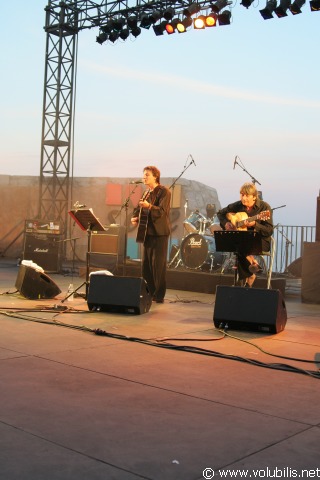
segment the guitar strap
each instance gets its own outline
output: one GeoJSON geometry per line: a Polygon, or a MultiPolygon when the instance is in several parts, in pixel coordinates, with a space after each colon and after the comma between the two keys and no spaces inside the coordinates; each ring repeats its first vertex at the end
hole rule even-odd
{"type": "MultiPolygon", "coordinates": [[[[160,196],[162,190],[159,188],[159,189],[153,202],[152,203],[150,202],[153,206],[154,205],[160,196]]],[[[151,193],[149,189],[150,198],[151,200],[151,193]]]]}

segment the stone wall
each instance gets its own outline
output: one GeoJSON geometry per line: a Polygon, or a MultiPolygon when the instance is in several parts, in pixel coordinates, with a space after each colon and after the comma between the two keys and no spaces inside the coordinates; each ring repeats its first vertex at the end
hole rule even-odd
{"type": "MultiPolygon", "coordinates": [[[[128,179],[106,177],[100,178],[90,177],[86,178],[78,177],[71,180],[71,193],[70,210],[77,201],[92,209],[103,225],[118,224],[125,226],[127,223],[128,241],[127,253],[132,258],[139,258],[140,252],[135,240],[136,232],[130,223],[131,214],[144,189],[143,185],[130,185],[128,179]],[[133,189],[133,193],[129,200],[127,210],[121,207],[133,189]]],[[[38,213],[39,195],[39,177],[23,176],[12,176],[0,175],[1,226],[0,241],[0,252],[2,256],[21,258],[24,246],[24,238],[25,220],[36,218],[38,213]]],[[[170,213],[172,230],[171,243],[180,243],[182,238],[189,233],[185,229],[185,221],[196,209],[206,217],[206,204],[214,204],[218,211],[220,204],[216,189],[194,181],[180,178],[173,190],[172,208],[170,213]]],[[[79,228],[70,217],[68,229],[63,238],[76,238],[76,258],[84,261],[87,248],[87,233],[79,228]]],[[[65,243],[64,257],[72,259],[72,241],[65,243]]],[[[172,178],[162,178],[161,183],[170,187],[175,179],[172,178]]],[[[57,219],[41,219],[49,222],[57,219]]]]}

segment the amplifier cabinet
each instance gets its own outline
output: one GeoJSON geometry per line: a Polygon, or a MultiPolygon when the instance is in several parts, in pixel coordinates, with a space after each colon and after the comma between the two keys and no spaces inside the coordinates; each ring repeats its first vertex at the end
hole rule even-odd
{"type": "Polygon", "coordinates": [[[92,232],[91,239],[90,254],[95,254],[110,255],[117,256],[119,263],[123,263],[125,246],[125,227],[121,226],[109,226],[111,227],[106,227],[106,231],[102,232],[92,232]]]}
{"type": "Polygon", "coordinates": [[[61,239],[61,235],[29,234],[25,233],[23,257],[24,260],[31,260],[43,268],[47,272],[59,272],[60,268],[60,247],[61,243],[58,241],[61,239]]]}

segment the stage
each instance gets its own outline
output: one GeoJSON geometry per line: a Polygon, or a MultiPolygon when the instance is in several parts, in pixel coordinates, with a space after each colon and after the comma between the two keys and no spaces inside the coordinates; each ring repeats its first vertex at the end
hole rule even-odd
{"type": "MultiPolygon", "coordinates": [[[[6,480],[26,479],[39,480],[93,480],[118,479],[187,480],[218,477],[227,470],[258,477],[281,476],[285,478],[303,476],[302,469],[314,476],[319,468],[319,424],[320,306],[301,303],[299,284],[286,281],[284,295],[287,317],[285,328],[277,334],[240,330],[219,331],[213,324],[216,296],[214,292],[215,275],[197,272],[184,273],[184,289],[171,288],[177,281],[181,287],[181,272],[174,270],[168,272],[169,287],[164,304],[153,304],[145,314],[89,311],[86,299],[78,296],[71,301],[65,300],[69,284],[73,283],[75,288],[83,282],[83,276],[56,274],[49,275],[61,291],[55,298],[29,300],[14,290],[19,268],[14,262],[2,261],[0,287],[1,323],[0,349],[1,415],[1,473],[6,480]],[[189,289],[195,284],[210,289],[209,294],[189,289]]],[[[256,317],[259,322],[262,305],[256,305],[256,317]]]]}

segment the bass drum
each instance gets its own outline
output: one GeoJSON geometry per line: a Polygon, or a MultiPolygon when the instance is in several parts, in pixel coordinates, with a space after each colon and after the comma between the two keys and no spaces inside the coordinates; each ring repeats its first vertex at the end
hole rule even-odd
{"type": "Polygon", "coordinates": [[[223,262],[223,256],[221,252],[216,252],[215,241],[213,236],[199,234],[197,233],[191,233],[182,240],[180,253],[182,261],[185,267],[192,269],[198,269],[214,271],[218,270],[221,266],[223,262]]]}

